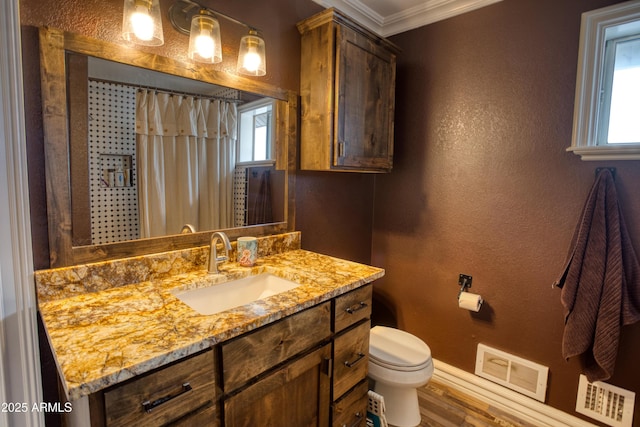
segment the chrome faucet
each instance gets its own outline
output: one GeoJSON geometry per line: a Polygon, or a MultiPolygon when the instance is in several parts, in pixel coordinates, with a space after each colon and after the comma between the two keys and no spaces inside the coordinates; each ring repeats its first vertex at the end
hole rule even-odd
{"type": "Polygon", "coordinates": [[[224,232],[219,231],[212,234],[210,242],[210,248],[208,268],[208,272],[211,273],[218,274],[218,264],[227,261],[229,258],[229,252],[232,250],[230,241],[228,237],[224,232]],[[217,257],[217,246],[218,240],[222,240],[226,254],[223,256],[217,257]]]}

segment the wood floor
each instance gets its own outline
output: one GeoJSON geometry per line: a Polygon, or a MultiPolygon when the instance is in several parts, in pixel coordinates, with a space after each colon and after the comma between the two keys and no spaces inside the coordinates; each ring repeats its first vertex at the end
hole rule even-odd
{"type": "Polygon", "coordinates": [[[488,404],[461,393],[435,381],[431,380],[428,384],[418,390],[418,394],[422,420],[420,427],[456,427],[460,426],[489,427],[497,426],[502,427],[537,427],[532,424],[520,420],[488,404]]]}

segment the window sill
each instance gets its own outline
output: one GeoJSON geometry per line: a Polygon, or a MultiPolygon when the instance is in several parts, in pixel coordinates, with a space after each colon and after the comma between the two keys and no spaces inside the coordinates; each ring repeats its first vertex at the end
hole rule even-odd
{"type": "Polygon", "coordinates": [[[583,161],[634,160],[640,160],[640,144],[626,144],[623,146],[594,146],[570,147],[566,150],[580,156],[583,161]]]}

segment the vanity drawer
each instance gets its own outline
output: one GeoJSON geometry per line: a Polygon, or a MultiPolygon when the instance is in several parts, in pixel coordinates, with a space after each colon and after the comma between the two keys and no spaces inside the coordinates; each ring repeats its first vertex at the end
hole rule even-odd
{"type": "Polygon", "coordinates": [[[366,378],[368,370],[369,337],[370,327],[370,321],[367,320],[352,329],[345,332],[339,335],[334,339],[333,392],[334,400],[337,399],[359,382],[366,378]]]}
{"type": "Polygon", "coordinates": [[[335,298],[335,331],[338,332],[354,324],[363,319],[369,318],[371,314],[372,285],[367,285],[362,287],[341,296],[335,298]]]}
{"type": "Polygon", "coordinates": [[[329,338],[331,334],[331,318],[330,301],[288,317],[270,325],[265,326],[231,341],[222,344],[223,374],[224,389],[227,393],[236,389],[258,375],[300,353],[329,338]]]}
{"type": "Polygon", "coordinates": [[[105,392],[104,396],[106,420],[106,426],[163,425],[173,422],[180,423],[179,419],[197,419],[201,426],[219,426],[216,410],[217,391],[215,377],[215,366],[214,351],[210,350],[141,377],[105,392]]]}
{"type": "Polygon", "coordinates": [[[338,401],[333,404],[333,420],[332,427],[357,426],[366,427],[366,415],[368,404],[368,382],[363,380],[338,401]]]}

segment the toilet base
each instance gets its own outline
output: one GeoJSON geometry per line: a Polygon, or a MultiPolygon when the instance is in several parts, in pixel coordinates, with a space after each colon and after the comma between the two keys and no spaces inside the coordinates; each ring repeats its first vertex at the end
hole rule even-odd
{"type": "Polygon", "coordinates": [[[417,389],[410,387],[395,387],[376,380],[374,388],[375,392],[383,396],[386,410],[385,415],[388,424],[399,427],[417,427],[421,422],[421,418],[418,401],[417,389]]]}

